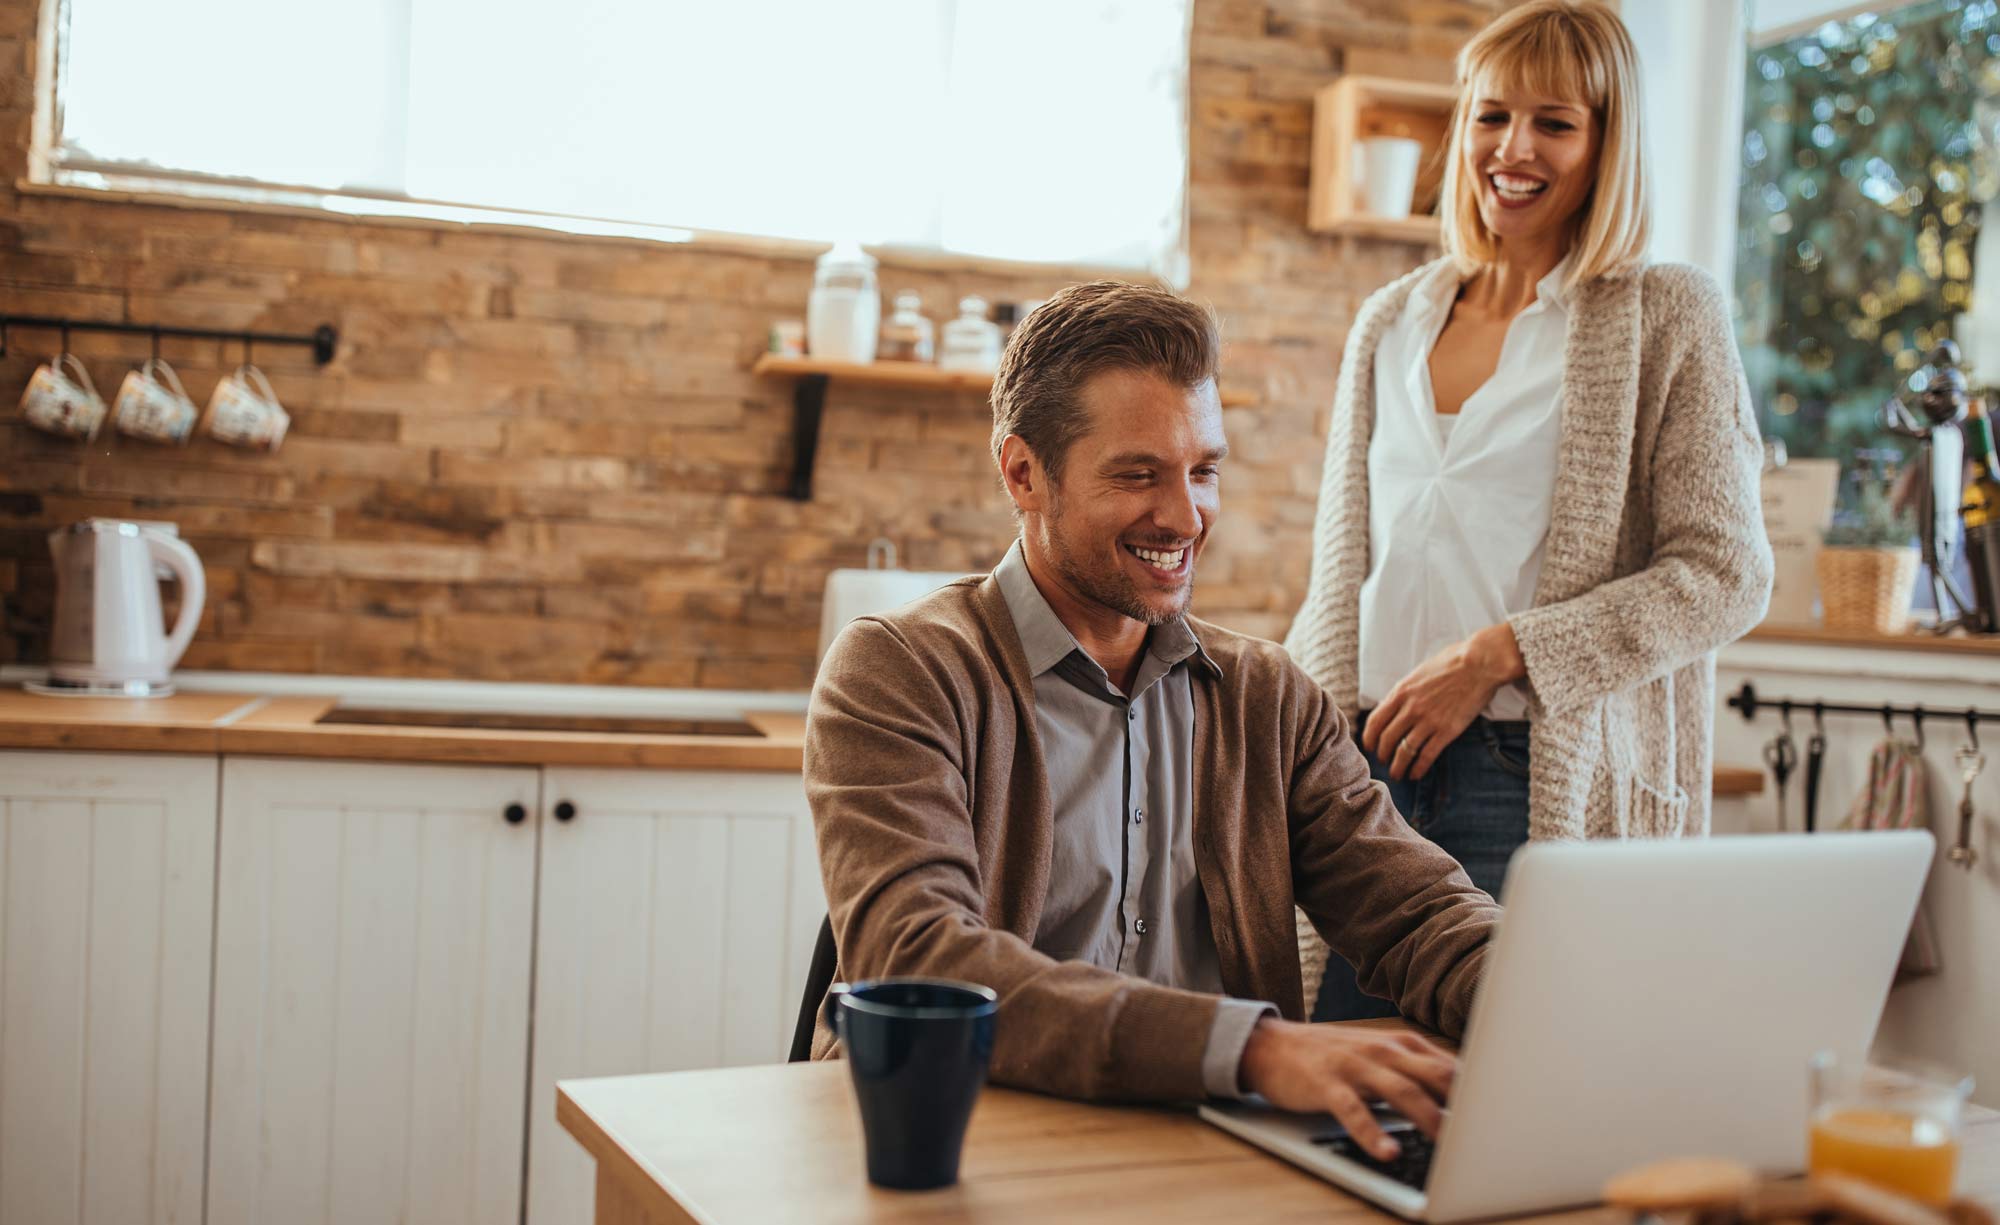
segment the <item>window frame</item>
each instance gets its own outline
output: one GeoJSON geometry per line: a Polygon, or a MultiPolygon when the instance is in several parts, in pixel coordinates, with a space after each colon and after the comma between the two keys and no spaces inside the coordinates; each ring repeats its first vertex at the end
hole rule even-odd
{"type": "MultiPolygon", "coordinates": [[[[42,0],[35,47],[32,115],[26,173],[14,186],[22,195],[105,200],[142,205],[299,216],[310,219],[551,238],[602,240],[807,260],[830,248],[832,241],[594,217],[418,197],[399,190],[350,186],[337,190],[62,154],[62,94],[70,0],[42,0]]],[[[1189,69],[1181,95],[1182,187],[1175,239],[1148,267],[1094,262],[1023,260],[900,243],[865,244],[867,251],[891,266],[1078,279],[1151,277],[1184,291],[1190,282],[1193,153],[1192,54],[1194,0],[1187,0],[1189,69]]],[[[402,135],[408,124],[409,74],[404,72],[392,111],[402,135]]],[[[407,64],[411,33],[411,5],[401,3],[401,62],[407,64]]]]}

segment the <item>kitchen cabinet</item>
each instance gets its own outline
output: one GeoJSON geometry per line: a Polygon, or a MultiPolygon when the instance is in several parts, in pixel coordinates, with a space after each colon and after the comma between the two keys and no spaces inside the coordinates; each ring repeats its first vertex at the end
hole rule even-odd
{"type": "Polygon", "coordinates": [[[215,1031],[209,1172],[210,1225],[271,1220],[478,1222],[520,1219],[524,1152],[530,1225],[587,1219],[594,1190],[589,1160],[554,1123],[557,1078],[782,1061],[822,904],[803,785],[797,774],[434,766],[295,759],[225,758],[216,919],[215,1031]]]}
{"type": "Polygon", "coordinates": [[[0,1221],[60,1225],[200,1225],[203,1161],[218,762],[214,756],[61,752],[0,752],[0,1221]]]}
{"type": "Polygon", "coordinates": [[[784,1061],[824,901],[802,780],[797,774],[547,768],[543,775],[543,815],[528,1176],[529,1225],[587,1221],[594,1194],[594,1164],[556,1123],[554,1086],[558,1079],[784,1061]]]}
{"type": "Polygon", "coordinates": [[[554,1123],[557,1078],[783,1061],[824,903],[803,783],[797,773],[405,764],[355,760],[0,751],[0,1220],[48,1223],[516,1222],[551,1225],[587,1219],[595,1192],[589,1159],[554,1123]]]}
{"type": "Polygon", "coordinates": [[[213,1070],[208,1173],[210,1225],[256,1225],[261,1222],[499,1222],[519,1220],[535,895],[537,767],[467,767],[228,757],[223,767],[216,921],[213,1070]]]}

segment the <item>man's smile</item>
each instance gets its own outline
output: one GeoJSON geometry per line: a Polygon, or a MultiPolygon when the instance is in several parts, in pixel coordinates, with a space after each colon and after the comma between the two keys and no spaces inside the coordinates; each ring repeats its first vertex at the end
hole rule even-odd
{"type": "Polygon", "coordinates": [[[1182,545],[1167,549],[1138,546],[1127,543],[1120,546],[1124,551],[1139,560],[1143,569],[1158,579],[1171,581],[1185,576],[1190,571],[1193,551],[1192,545],[1182,545]]]}

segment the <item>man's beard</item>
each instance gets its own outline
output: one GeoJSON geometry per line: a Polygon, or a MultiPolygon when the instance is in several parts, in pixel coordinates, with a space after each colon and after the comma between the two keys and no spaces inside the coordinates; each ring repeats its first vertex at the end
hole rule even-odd
{"type": "Polygon", "coordinates": [[[1183,586],[1173,607],[1165,611],[1150,605],[1141,598],[1130,577],[1120,570],[1105,574],[1091,572],[1077,559],[1065,535],[1058,526],[1061,516],[1061,497],[1052,485],[1049,511],[1044,519],[1049,559],[1060,580],[1073,591],[1122,615],[1151,626],[1169,623],[1184,613],[1191,599],[1192,581],[1183,586]]]}

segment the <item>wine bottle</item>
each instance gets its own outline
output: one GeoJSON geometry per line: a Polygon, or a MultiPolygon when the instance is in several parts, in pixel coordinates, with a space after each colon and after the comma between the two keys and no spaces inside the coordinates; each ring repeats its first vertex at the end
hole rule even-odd
{"type": "Polygon", "coordinates": [[[1981,400],[1975,398],[1961,427],[1965,437],[1968,474],[1961,510],[1966,548],[1973,579],[1976,629],[1984,633],[2000,632],[2000,455],[1996,455],[1992,427],[1981,400]]]}

